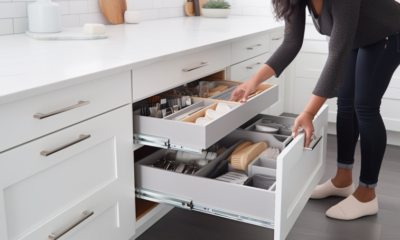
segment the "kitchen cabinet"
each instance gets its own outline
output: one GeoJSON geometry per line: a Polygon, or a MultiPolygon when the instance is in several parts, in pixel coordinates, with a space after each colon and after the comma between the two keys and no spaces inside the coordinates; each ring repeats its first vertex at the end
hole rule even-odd
{"type": "MultiPolygon", "coordinates": [[[[133,46],[124,42],[124,38],[117,34],[119,27],[129,30],[132,26],[112,26],[114,36],[118,41],[112,47],[119,55],[88,65],[71,67],[58,72],[60,79],[52,72],[47,75],[37,75],[30,71],[30,77],[43,80],[44,84],[9,95],[0,95],[0,114],[6,117],[0,129],[5,134],[0,141],[0,239],[10,240],[21,239],[100,239],[134,239],[170,210],[170,205],[273,229],[277,240],[285,239],[323,173],[326,147],[326,129],[328,108],[324,107],[314,119],[317,134],[323,138],[315,142],[314,148],[307,150],[303,149],[304,134],[287,143],[276,164],[277,180],[272,189],[266,190],[229,184],[198,176],[183,175],[148,167],[145,163],[153,161],[167,148],[190,152],[198,152],[219,141],[225,142],[232,147],[243,138],[259,141],[266,141],[266,134],[246,130],[242,127],[266,116],[259,114],[269,108],[269,117],[292,125],[295,119],[272,116],[282,111],[283,101],[284,74],[278,79],[273,78],[260,87],[260,93],[243,104],[226,102],[232,109],[228,114],[203,126],[192,123],[144,117],[132,112],[132,105],[149,97],[195,80],[207,77],[238,84],[256,71],[261,65],[282,42],[283,27],[273,22],[268,28],[249,24],[230,35],[201,38],[206,44],[201,46],[194,40],[178,50],[177,45],[164,43],[172,48],[161,47],[174,53],[170,55],[165,51],[154,57],[159,49],[150,44],[152,51],[139,52],[135,60],[128,59],[133,46]],[[160,150],[144,159],[134,163],[133,151],[144,145],[158,146],[160,150]],[[142,209],[140,218],[135,217],[135,197],[163,204],[149,204],[149,209],[142,209]],[[254,204],[246,204],[245,198],[254,199],[254,204]],[[139,58],[148,53],[148,59],[139,58]],[[254,26],[252,30],[247,31],[247,26],[254,26]]],[[[211,106],[218,100],[193,98],[194,106],[211,106]]],[[[232,18],[223,24],[237,25],[244,21],[260,21],[232,18]]],[[[210,21],[202,19],[192,23],[186,19],[171,19],[171,22],[184,21],[186,25],[210,21]]],[[[79,49],[86,54],[94,49],[97,42],[79,49]]],[[[175,29],[181,29],[184,24],[177,24],[175,29]]],[[[130,36],[126,30],[122,36],[130,36]]]]}
{"type": "Polygon", "coordinates": [[[132,136],[132,117],[130,104],[100,116],[67,128],[6,152],[0,155],[0,170],[1,182],[0,203],[2,215],[0,214],[1,239],[51,239],[49,235],[64,236],[60,239],[127,239],[134,234],[135,212],[134,202],[132,198],[134,190],[133,157],[132,136]],[[76,227],[69,229],[75,223],[76,227]]]}

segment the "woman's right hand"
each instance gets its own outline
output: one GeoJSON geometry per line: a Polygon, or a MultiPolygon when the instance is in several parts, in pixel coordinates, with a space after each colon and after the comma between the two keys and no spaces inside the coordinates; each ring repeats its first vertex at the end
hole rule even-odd
{"type": "Polygon", "coordinates": [[[253,92],[254,92],[258,85],[254,79],[251,79],[239,85],[231,95],[231,97],[230,101],[245,103],[248,99],[249,95],[253,92]]]}

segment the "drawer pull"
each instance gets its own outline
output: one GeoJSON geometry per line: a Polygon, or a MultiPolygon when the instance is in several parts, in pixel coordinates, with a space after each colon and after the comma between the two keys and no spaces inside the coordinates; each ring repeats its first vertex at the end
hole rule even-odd
{"type": "Polygon", "coordinates": [[[50,238],[48,239],[56,240],[63,236],[64,235],[78,225],[87,219],[95,213],[92,211],[85,211],[81,214],[83,214],[82,218],[61,232],[61,233],[57,234],[51,233],[48,237],[50,238]]]}
{"type": "Polygon", "coordinates": [[[204,67],[210,64],[208,63],[210,62],[201,62],[201,64],[193,67],[187,68],[182,69],[183,72],[188,72],[204,67]]]}
{"type": "Polygon", "coordinates": [[[91,137],[91,135],[82,135],[84,134],[80,135],[78,139],[64,145],[50,151],[44,151],[40,152],[40,155],[48,157],[46,156],[48,156],[64,149],[82,141],[91,137]]]}
{"type": "Polygon", "coordinates": [[[255,50],[253,49],[261,46],[263,45],[260,44],[258,44],[252,47],[248,47],[247,50],[255,50]]]}
{"type": "Polygon", "coordinates": [[[258,65],[263,64],[259,62],[256,63],[256,64],[246,67],[246,69],[252,69],[258,65]]]}
{"type": "Polygon", "coordinates": [[[318,144],[321,141],[322,137],[323,136],[316,136],[314,133],[311,137],[311,141],[309,145],[309,147],[305,147],[304,149],[309,151],[313,151],[314,149],[318,144]]]}
{"type": "Polygon", "coordinates": [[[55,111],[46,114],[38,113],[36,114],[32,117],[39,119],[39,120],[42,119],[58,114],[74,109],[80,107],[87,105],[91,102],[89,101],[79,101],[78,104],[68,107],[55,111]]]}
{"type": "Polygon", "coordinates": [[[282,39],[284,37],[281,37],[277,38],[272,38],[273,41],[276,41],[282,39]]]}

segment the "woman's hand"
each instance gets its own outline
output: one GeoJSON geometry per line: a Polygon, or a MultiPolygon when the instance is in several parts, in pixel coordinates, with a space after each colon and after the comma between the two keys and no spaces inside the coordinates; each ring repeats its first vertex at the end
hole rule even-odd
{"type": "Polygon", "coordinates": [[[296,118],[295,123],[293,129],[293,135],[294,139],[296,136],[297,138],[299,126],[300,127],[304,130],[306,134],[305,139],[305,147],[309,147],[311,141],[311,137],[314,132],[314,127],[312,122],[314,118],[314,117],[311,113],[305,112],[303,112],[296,118]]]}
{"type": "Polygon", "coordinates": [[[231,97],[230,101],[244,103],[248,100],[248,96],[253,92],[254,92],[258,85],[256,81],[253,79],[251,79],[246,82],[238,86],[231,95],[231,97]]]}

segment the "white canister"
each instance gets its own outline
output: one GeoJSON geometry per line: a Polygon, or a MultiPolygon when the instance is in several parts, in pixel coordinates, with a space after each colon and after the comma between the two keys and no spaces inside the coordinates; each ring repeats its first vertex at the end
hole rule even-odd
{"type": "Polygon", "coordinates": [[[135,24],[140,23],[140,12],[138,11],[125,11],[124,18],[126,23],[131,23],[135,24]]]}
{"type": "Polygon", "coordinates": [[[61,22],[60,6],[58,4],[54,3],[50,0],[37,0],[36,2],[29,5],[28,6],[29,30],[29,31],[37,33],[56,33],[62,31],[61,22]]]}

